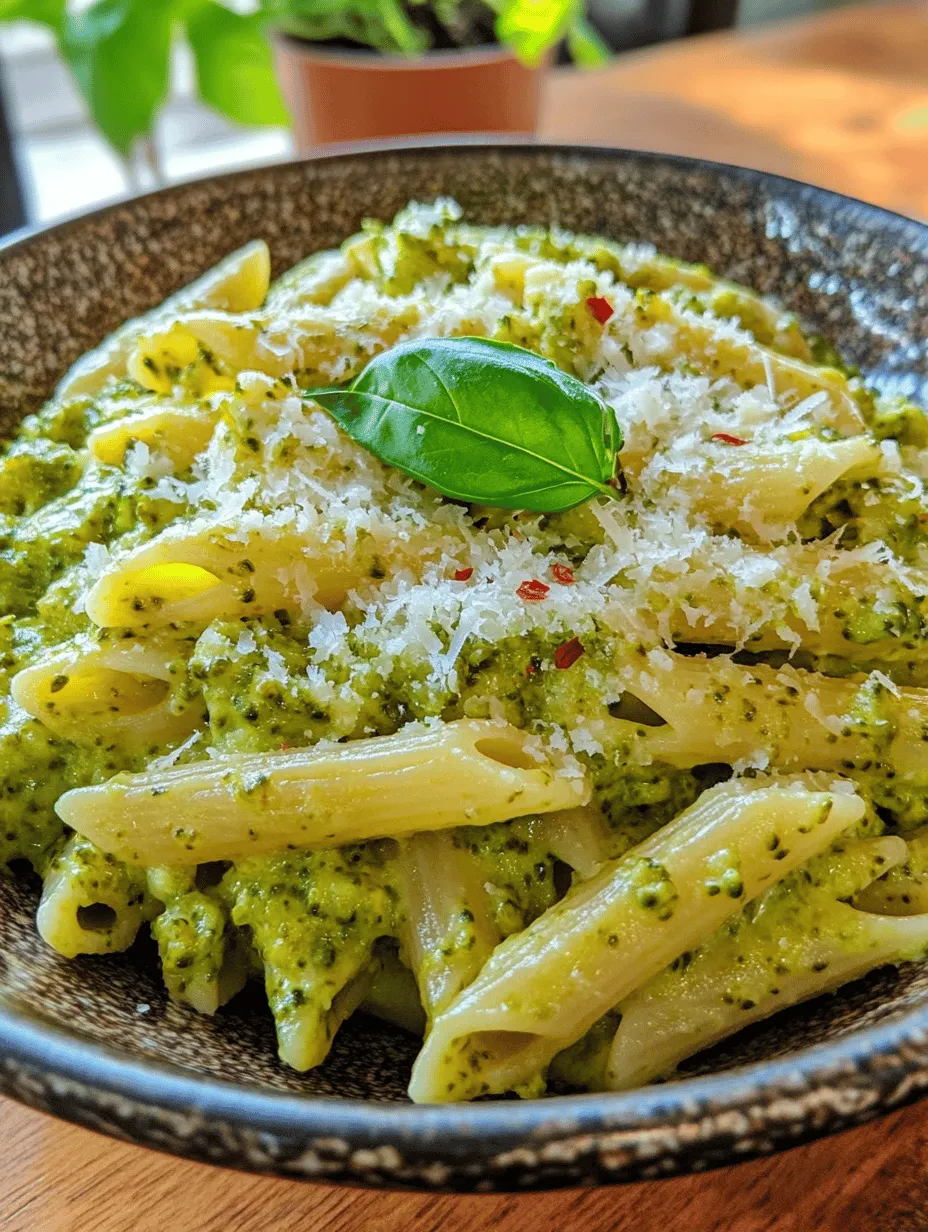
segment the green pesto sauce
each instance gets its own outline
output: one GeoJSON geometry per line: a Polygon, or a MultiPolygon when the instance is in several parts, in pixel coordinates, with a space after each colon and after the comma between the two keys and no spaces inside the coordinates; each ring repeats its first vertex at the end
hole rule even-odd
{"type": "Polygon", "coordinates": [[[306,629],[295,629],[285,611],[261,621],[243,623],[215,621],[198,640],[189,666],[191,681],[202,692],[213,742],[222,752],[257,752],[285,746],[305,746],[325,737],[339,739],[355,737],[396,730],[400,722],[391,724],[384,712],[387,700],[383,681],[361,668],[350,673],[336,669],[307,675],[313,656],[306,643],[306,629]]]}
{"type": "Polygon", "coordinates": [[[6,530],[0,539],[0,606],[5,612],[26,614],[48,588],[68,567],[81,561],[89,543],[109,543],[134,531],[137,542],[156,534],[183,512],[183,505],[149,495],[154,480],[129,475],[114,468],[103,467],[86,473],[72,489],[6,530]]]}
{"type": "Polygon", "coordinates": [[[694,802],[705,788],[715,780],[701,777],[693,772],[659,764],[646,767],[634,767],[622,764],[621,755],[607,756],[593,758],[591,770],[595,802],[610,826],[607,858],[617,858],[644,840],[694,802]]]}
{"type": "Polygon", "coordinates": [[[5,863],[17,858],[27,859],[37,868],[43,868],[50,850],[63,833],[63,826],[53,809],[56,799],[67,789],[107,777],[122,766],[96,749],[80,750],[70,742],[52,733],[41,723],[17,710],[0,728],[0,757],[5,771],[0,790],[0,862],[5,863]]]}
{"type": "Polygon", "coordinates": [[[619,1014],[613,1010],[605,1015],[577,1042],[554,1057],[548,1070],[548,1088],[551,1093],[569,1093],[577,1091],[596,1091],[605,1089],[606,1071],[610,1048],[620,1020],[619,1014]]]}
{"type": "Polygon", "coordinates": [[[370,962],[376,940],[396,934],[399,898],[396,885],[392,843],[382,841],[312,853],[299,852],[253,858],[234,865],[222,881],[222,895],[229,904],[233,923],[246,931],[264,965],[267,996],[281,1035],[287,1035],[309,1023],[308,1034],[329,1039],[328,1014],[336,997],[370,962]]]}
{"type": "Polygon", "coordinates": [[[193,886],[184,893],[167,898],[163,909],[152,924],[152,934],[157,944],[165,983],[171,996],[178,1000],[189,1001],[202,1011],[211,1012],[242,986],[248,971],[242,937],[233,926],[226,906],[218,897],[193,886]]]}
{"type": "MultiPolygon", "coordinates": [[[[916,562],[928,522],[928,498],[924,481],[908,475],[904,478],[893,476],[864,480],[840,479],[812,502],[798,523],[799,534],[805,539],[814,540],[824,538],[841,529],[841,547],[850,548],[881,540],[904,560],[916,562]]],[[[923,420],[925,413],[913,408],[923,420]]]]}
{"type": "Polygon", "coordinates": [[[78,453],[69,445],[41,438],[34,441],[17,439],[0,462],[0,514],[16,517],[34,514],[38,509],[67,492],[76,484],[83,470],[83,463],[78,453]]]}
{"type": "Polygon", "coordinates": [[[420,226],[410,226],[412,220],[408,211],[401,211],[389,228],[376,221],[365,222],[363,233],[346,242],[342,249],[358,275],[372,281],[387,294],[397,296],[408,294],[424,279],[441,276],[453,283],[464,283],[473,271],[477,245],[472,240],[469,244],[466,230],[442,225],[451,216],[446,213],[425,230],[420,226]]]}
{"type": "Polygon", "coordinates": [[[479,876],[488,893],[492,917],[501,935],[505,937],[524,928],[560,897],[555,878],[557,859],[533,833],[530,819],[518,819],[510,823],[503,823],[482,827],[461,827],[451,832],[455,845],[468,851],[475,857],[480,869],[479,876]]]}

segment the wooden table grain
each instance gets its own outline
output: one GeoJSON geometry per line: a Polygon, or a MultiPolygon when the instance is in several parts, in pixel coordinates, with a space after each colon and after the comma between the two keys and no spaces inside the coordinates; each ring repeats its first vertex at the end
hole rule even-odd
{"type": "MultiPolygon", "coordinates": [[[[928,1232],[928,1101],[839,1136],[762,1160],[700,1176],[618,1188],[525,1196],[462,1197],[375,1193],[235,1174],[119,1144],[0,1099],[0,1229],[17,1232],[347,1232],[716,1232],[928,1232]]],[[[555,74],[546,97],[541,137],[657,149],[749,165],[815,182],[915,216],[928,217],[928,2],[847,8],[779,27],[709,36],[623,58],[609,68],[589,75],[555,74]]]]}

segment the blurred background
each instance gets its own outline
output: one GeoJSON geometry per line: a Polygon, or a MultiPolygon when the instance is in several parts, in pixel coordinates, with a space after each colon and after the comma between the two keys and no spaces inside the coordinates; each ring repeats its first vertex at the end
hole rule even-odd
{"type": "Polygon", "coordinates": [[[397,134],[454,131],[534,132],[543,139],[655,148],[752,165],[821,183],[916,216],[928,216],[928,2],[864,5],[831,0],[589,0],[586,9],[571,0],[86,0],[0,0],[0,231],[59,218],[159,184],[284,158],[332,142],[397,134]]]}

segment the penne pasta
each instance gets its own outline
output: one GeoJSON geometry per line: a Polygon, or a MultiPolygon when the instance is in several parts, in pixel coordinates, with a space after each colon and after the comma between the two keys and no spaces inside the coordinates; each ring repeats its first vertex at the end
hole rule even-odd
{"type": "Polygon", "coordinates": [[[836,989],[880,965],[922,958],[928,950],[928,914],[893,918],[856,909],[841,899],[860,890],[887,867],[904,859],[905,849],[900,837],[886,837],[849,844],[844,852],[828,858],[826,867],[768,891],[757,903],[618,1006],[620,1021],[606,1061],[604,1083],[608,1089],[627,1089],[671,1074],[682,1060],[750,1023],[761,1020],[783,1008],[836,989]]]}
{"type": "Polygon", "coordinates": [[[404,960],[414,975],[422,1007],[429,1022],[473,980],[502,937],[493,918],[491,904],[478,865],[469,852],[446,831],[418,833],[400,843],[398,865],[405,911],[405,922],[402,934],[404,960]]]}
{"type": "Polygon", "coordinates": [[[387,954],[382,958],[360,1005],[364,1011],[415,1035],[423,1036],[426,1024],[425,1014],[420,1001],[416,980],[411,971],[395,958],[387,954]]]}
{"type": "Polygon", "coordinates": [[[236,858],[291,847],[319,847],[466,825],[486,825],[528,813],[553,811],[586,801],[590,789],[583,777],[565,773],[534,751],[523,732],[490,722],[461,720],[392,736],[353,741],[327,749],[304,749],[285,753],[232,756],[171,769],[119,776],[100,786],[81,788],[61,796],[56,809],[65,823],[123,859],[142,864],[179,864],[236,858]]]}
{"type": "Polygon", "coordinates": [[[328,608],[340,606],[351,586],[364,576],[364,561],[348,557],[343,543],[315,543],[310,535],[243,533],[221,526],[186,524],[168,528],[154,540],[114,563],[92,587],[86,599],[86,613],[97,626],[154,630],[187,624],[205,625],[215,619],[256,616],[278,610],[294,611],[312,600],[328,608]]]}
{"type": "Polygon", "coordinates": [[[93,643],[80,638],[19,671],[11,680],[10,691],[15,703],[54,732],[76,741],[89,739],[123,745],[135,751],[178,743],[191,734],[202,716],[199,707],[188,699],[178,699],[174,689],[190,647],[177,643],[93,643]]]}
{"type": "Polygon", "coordinates": [[[109,378],[123,376],[126,371],[128,359],[140,337],[153,327],[177,314],[194,309],[214,308],[230,312],[247,312],[260,306],[266,297],[270,279],[270,254],[265,241],[255,240],[232,253],[215,267],[144,316],[129,322],[104,341],[100,346],[77,361],[61,381],[56,392],[57,399],[63,400],[95,394],[109,378]]]}
{"type": "Polygon", "coordinates": [[[217,416],[215,411],[198,407],[178,408],[156,405],[146,409],[106,423],[95,429],[90,435],[87,442],[89,450],[100,463],[111,466],[122,466],[128,449],[136,443],[141,443],[154,452],[166,455],[175,469],[184,471],[197,455],[206,448],[214,432],[217,416]]]}
{"type": "Polygon", "coordinates": [[[755,760],[789,769],[805,768],[845,773],[866,772],[877,762],[900,778],[926,783],[925,738],[928,731],[928,690],[895,686],[878,672],[870,676],[840,679],[785,666],[779,669],[761,664],[742,668],[726,656],[706,659],[659,652],[655,666],[639,669],[628,665],[619,675],[629,692],[653,710],[667,725],[647,729],[624,720],[614,720],[614,738],[624,737],[639,744],[636,756],[656,759],[676,766],[692,766],[725,759],[732,763],[755,760]]]}
{"type": "Polygon", "coordinates": [[[248,953],[245,937],[232,926],[229,910],[218,893],[202,889],[199,883],[201,870],[190,868],[167,869],[155,867],[147,871],[148,892],[163,905],[152,924],[152,934],[158,948],[163,978],[171,996],[177,1002],[187,1004],[200,1013],[213,1014],[241,990],[248,976],[248,953]]]}
{"type": "Polygon", "coordinates": [[[139,339],[127,360],[127,374],[144,388],[166,396],[177,386],[183,386],[187,393],[200,397],[236,389],[236,375],[243,370],[263,369],[270,375],[281,375],[285,370],[281,364],[274,364],[271,351],[259,356],[258,347],[262,325],[260,319],[214,311],[200,311],[183,314],[159,332],[154,332],[139,339]]]}
{"type": "Polygon", "coordinates": [[[36,925],[43,940],[64,957],[71,958],[81,954],[102,954],[123,951],[133,943],[144,921],[152,916],[152,905],[146,893],[144,874],[139,869],[130,868],[79,835],[72,835],[52,859],[45,872],[43,890],[36,917],[36,925]]]}
{"type": "Polygon", "coordinates": [[[709,319],[681,309],[666,296],[643,291],[637,293],[634,311],[638,328],[667,326],[668,346],[653,349],[649,356],[652,362],[672,365],[681,355],[715,378],[729,377],[743,387],[767,386],[772,396],[795,405],[815,394],[823,393],[827,400],[829,426],[843,435],[853,435],[865,429],[866,423],[846,377],[836,369],[820,367],[769,349],[753,341],[749,334],[739,339],[727,332],[720,334],[709,319]]]}
{"type": "Polygon", "coordinates": [[[355,1011],[371,990],[382,968],[378,941],[395,933],[397,892],[393,880],[392,844],[369,845],[314,853],[282,854],[240,862],[223,878],[234,924],[247,930],[262,966],[268,1001],[276,1022],[280,1059],[300,1071],[316,1066],[325,1058],[340,1024],[355,1011]],[[284,891],[269,904],[264,889],[268,877],[284,891]]]}
{"type": "Polygon", "coordinates": [[[860,890],[854,898],[854,906],[862,911],[876,913],[882,916],[904,916],[928,914],[928,827],[924,827],[906,836],[906,849],[903,858],[881,877],[860,890]]]}
{"type": "Polygon", "coordinates": [[[721,446],[707,473],[693,472],[692,465],[678,472],[668,465],[668,478],[678,489],[682,486],[692,488],[692,507],[719,526],[740,531],[748,537],[764,541],[784,537],[784,529],[796,522],[814,500],[850,470],[859,468],[865,477],[878,469],[883,456],[879,446],[872,438],[862,435],[831,441],[814,439],[778,443],[776,447],[747,445],[736,448],[721,446]]]}
{"type": "Polygon", "coordinates": [[[591,805],[553,812],[533,820],[532,827],[535,833],[557,858],[574,870],[578,876],[584,879],[593,875],[609,857],[611,844],[607,825],[600,811],[591,805]]]}
{"type": "Polygon", "coordinates": [[[745,902],[823,849],[864,815],[864,803],[854,795],[800,783],[751,789],[735,782],[710,789],[689,809],[621,860],[609,862],[526,929],[498,947],[476,980],[435,1020],[413,1070],[409,1093],[416,1102],[446,1102],[513,1090],[534,1090],[552,1057],[584,1035],[602,1015],[724,922],[745,902]]]}
{"type": "Polygon", "coordinates": [[[669,1076],[685,1057],[747,1024],[890,963],[928,955],[928,417],[914,403],[868,390],[832,347],[776,302],[647,246],[535,227],[478,227],[442,198],[371,222],[336,250],[312,254],[271,287],[269,248],[258,238],[76,363],[0,456],[0,861],[28,860],[45,877],[37,927],[64,957],[124,950],[148,927],[170,998],[191,1013],[217,1014],[251,977],[262,980],[282,1062],[302,1071],[323,1063],[342,1024],[359,1009],[425,1037],[409,1091],[425,1103],[562,1089],[618,1089],[669,1076]]]}

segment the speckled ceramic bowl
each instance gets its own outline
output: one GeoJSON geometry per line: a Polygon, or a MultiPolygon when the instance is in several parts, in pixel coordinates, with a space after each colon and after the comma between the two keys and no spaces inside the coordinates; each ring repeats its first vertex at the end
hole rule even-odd
{"type": "MultiPolygon", "coordinates": [[[[295,1177],[452,1189],[511,1189],[643,1179],[732,1162],[840,1129],[916,1098],[928,1085],[928,968],[876,973],[839,995],[781,1015],[691,1062],[682,1080],[626,1094],[444,1107],[411,1107],[403,1096],[416,1041],[361,1017],[348,1024],[322,1068],[299,1076],[276,1061],[272,1025],[258,993],[247,993],[211,1021],[167,1001],[144,943],[125,956],[64,962],[44,946],[34,931],[35,888],[11,879],[0,883],[0,1089],[28,1104],[125,1139],[215,1163],[295,1177]]],[[[6,429],[42,401],[69,363],[127,317],[140,313],[252,236],[269,240],[277,272],[352,233],[367,214],[388,218],[410,199],[456,196],[470,219],[485,223],[554,223],[623,240],[644,241],[778,296],[813,328],[827,333],[877,384],[928,399],[928,228],[845,198],[760,173],[642,153],[464,143],[348,154],[205,180],[167,190],[13,242],[0,251],[0,405],[6,429]]]]}

